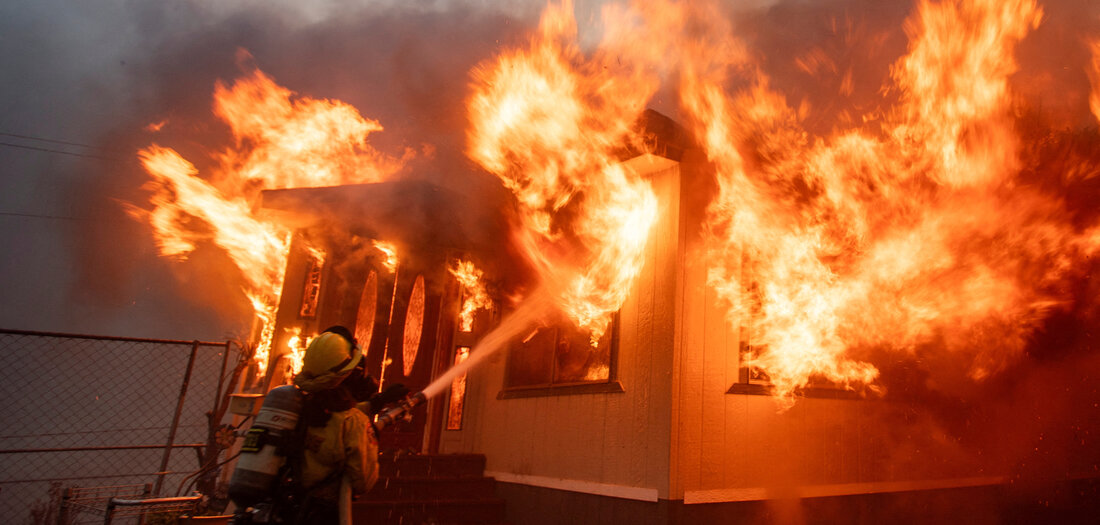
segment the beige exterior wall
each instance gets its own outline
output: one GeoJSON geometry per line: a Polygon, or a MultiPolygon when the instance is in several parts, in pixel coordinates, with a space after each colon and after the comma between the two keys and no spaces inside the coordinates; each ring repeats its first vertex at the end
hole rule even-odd
{"type": "Polygon", "coordinates": [[[649,243],[647,263],[621,312],[617,376],[626,392],[508,399],[496,399],[503,384],[505,351],[469,373],[463,430],[442,432],[440,452],[477,452],[487,455],[487,474],[504,481],[640,500],[671,499],[691,503],[842,494],[968,485],[989,482],[990,478],[962,455],[936,426],[909,407],[878,401],[823,399],[802,399],[786,411],[768,396],[726,394],[738,378],[738,338],[706,282],[707,261],[699,249],[699,222],[703,207],[681,199],[691,185],[688,175],[702,168],[702,160],[687,158],[682,164],[646,155],[629,163],[651,175],[662,211],[649,243]]]}
{"type": "Polygon", "coordinates": [[[677,163],[651,155],[631,160],[627,165],[651,176],[659,200],[660,218],[650,238],[647,260],[634,289],[620,311],[620,323],[617,377],[625,392],[508,399],[496,399],[503,384],[505,352],[501,352],[469,374],[463,430],[442,432],[440,452],[477,452],[487,455],[487,471],[502,480],[637,499],[668,499],[670,439],[669,415],[675,309],[676,266],[678,249],[679,173],[677,163]]]}
{"type": "Polygon", "coordinates": [[[681,276],[682,290],[674,358],[674,382],[672,394],[670,499],[693,503],[821,496],[966,486],[998,482],[999,478],[963,451],[927,412],[915,406],[878,400],[801,398],[789,409],[770,396],[725,393],[739,378],[739,333],[731,324],[706,280],[707,263],[697,236],[687,234],[681,276]]]}

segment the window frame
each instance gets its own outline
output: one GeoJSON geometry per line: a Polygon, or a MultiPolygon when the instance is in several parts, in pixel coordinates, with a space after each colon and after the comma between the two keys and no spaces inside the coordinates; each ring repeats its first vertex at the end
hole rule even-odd
{"type": "MultiPolygon", "coordinates": [[[[752,353],[756,349],[753,342],[757,320],[760,314],[755,305],[742,321],[739,327],[738,360],[738,379],[727,390],[725,394],[773,396],[772,384],[765,373],[753,367],[746,365],[746,355],[752,353]]],[[[797,391],[796,395],[800,397],[832,399],[849,399],[853,400],[866,398],[858,391],[846,389],[827,380],[813,378],[808,386],[797,391]]],[[[743,284],[741,293],[745,300],[754,305],[759,303],[755,300],[759,290],[755,279],[749,279],[743,284]]],[[[746,255],[742,260],[742,268],[751,271],[752,263],[746,255]]]]}
{"type": "MultiPolygon", "coordinates": [[[[504,367],[504,374],[501,388],[496,399],[525,398],[570,395],[626,392],[618,376],[618,367],[620,343],[620,316],[617,310],[612,317],[609,328],[611,332],[609,344],[608,379],[596,381],[564,382],[554,383],[554,378],[557,360],[553,355],[550,361],[555,368],[550,371],[550,383],[530,385],[509,386],[511,367],[512,353],[519,349],[519,343],[513,343],[509,345],[504,367]]],[[[556,329],[560,329],[566,322],[553,325],[556,329]]]]}

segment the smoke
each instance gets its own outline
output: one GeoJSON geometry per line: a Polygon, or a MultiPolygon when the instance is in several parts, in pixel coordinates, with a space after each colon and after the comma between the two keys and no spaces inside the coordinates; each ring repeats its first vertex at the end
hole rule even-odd
{"type": "Polygon", "coordinates": [[[136,150],[155,143],[175,148],[201,170],[215,162],[211,154],[232,144],[228,129],[211,114],[213,88],[218,79],[230,83],[249,67],[259,67],[283,85],[305,96],[343,100],[386,128],[370,137],[374,146],[399,158],[407,149],[418,152],[409,172],[464,195],[495,202],[503,196],[495,180],[472,169],[463,152],[468,70],[498,47],[518,39],[537,14],[542,2],[518,3],[502,9],[477,2],[437,2],[407,7],[400,2],[359,4],[352,2],[179,2],[166,4],[118,0],[89,6],[52,2],[0,6],[0,31],[12,52],[0,59],[7,74],[0,82],[5,117],[2,132],[83,143],[93,147],[70,150],[111,160],[9,148],[0,150],[11,172],[0,210],[21,215],[4,215],[2,231],[7,245],[23,247],[4,262],[3,281],[11,299],[0,314],[0,325],[37,329],[185,338],[247,336],[249,315],[234,269],[217,247],[201,246],[185,265],[157,257],[148,227],[123,214],[120,202],[143,203],[149,196],[141,187],[148,177],[136,162],[136,150]],[[239,50],[251,53],[251,63],[240,63],[239,50]],[[148,130],[150,124],[163,125],[157,133],[148,130]]]}
{"type": "MultiPolygon", "coordinates": [[[[906,19],[915,9],[916,1],[832,0],[813,2],[802,0],[783,0],[765,8],[746,11],[737,17],[737,32],[745,38],[756,60],[768,74],[776,90],[787,96],[789,104],[801,110],[806,130],[816,134],[826,134],[838,127],[858,125],[860,116],[875,113],[894,101],[893,93],[885,92],[892,63],[905,52],[908,41],[903,28],[906,19]]],[[[1016,48],[1019,71],[1012,79],[1012,89],[1019,97],[1019,110],[1040,113],[1048,124],[1055,128],[1093,126],[1088,107],[1089,86],[1085,68],[1089,61],[1088,38],[1100,34],[1100,5],[1086,0],[1047,0],[1038,2],[1044,14],[1042,24],[1016,48]]]]}
{"type": "MultiPolygon", "coordinates": [[[[242,74],[237,51],[248,50],[257,66],[287,88],[309,97],[341,99],[386,128],[370,137],[375,147],[398,156],[408,147],[420,153],[410,170],[465,195],[503,198],[498,180],[473,169],[463,153],[465,110],[470,68],[501,47],[520,42],[546,4],[541,0],[501,3],[482,0],[442,0],[410,3],[393,0],[365,3],[341,0],[251,2],[194,0],[168,3],[105,0],[91,4],[46,0],[0,5],[0,38],[8,51],[0,59],[5,75],[0,81],[1,132],[82,144],[78,147],[8,137],[5,142],[64,151],[59,153],[0,146],[7,174],[0,202],[0,239],[18,249],[1,264],[0,281],[11,299],[0,312],[0,326],[160,337],[220,337],[249,331],[233,320],[248,309],[231,284],[233,269],[214,248],[201,248],[188,266],[157,258],[147,228],[121,212],[119,202],[141,203],[148,195],[140,189],[148,176],[136,165],[136,151],[154,142],[173,147],[201,170],[211,162],[210,148],[231,143],[227,128],[210,114],[212,89],[218,79],[229,82],[242,74]],[[145,131],[148,125],[164,123],[159,133],[145,131]]],[[[590,41],[597,30],[601,1],[578,1],[576,8],[582,39],[590,41]]]]}

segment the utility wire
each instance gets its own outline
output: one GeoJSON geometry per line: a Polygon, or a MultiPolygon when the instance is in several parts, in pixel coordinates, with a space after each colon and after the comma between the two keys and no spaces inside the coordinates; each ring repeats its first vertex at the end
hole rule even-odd
{"type": "Polygon", "coordinates": [[[71,156],[116,162],[124,162],[123,159],[98,155],[72,152],[26,145],[17,144],[5,142],[0,142],[0,146],[5,146],[10,147],[44,152],[62,154],[71,156]]]}
{"type": "MultiPolygon", "coordinates": [[[[50,437],[76,435],[81,435],[99,433],[145,431],[161,431],[171,428],[167,426],[159,426],[157,427],[112,428],[107,429],[70,432],[40,433],[34,434],[2,435],[0,438],[5,439],[25,438],[36,437],[50,437]]],[[[205,428],[206,424],[197,423],[188,425],[180,425],[176,428],[205,428]]]]}
{"type": "Polygon", "coordinates": [[[18,217],[41,218],[53,219],[62,220],[83,220],[76,217],[56,216],[51,215],[33,214],[28,213],[6,212],[0,212],[0,216],[13,216],[18,217]]]}
{"type": "Polygon", "coordinates": [[[111,151],[110,149],[86,144],[39,137],[38,137],[0,131],[0,136],[5,136],[23,139],[50,143],[96,149],[106,151],[111,151]]]}

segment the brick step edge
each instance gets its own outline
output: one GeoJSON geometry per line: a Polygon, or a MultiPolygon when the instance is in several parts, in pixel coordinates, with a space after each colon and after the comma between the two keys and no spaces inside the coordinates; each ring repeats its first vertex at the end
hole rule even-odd
{"type": "Polygon", "coordinates": [[[353,504],[352,515],[354,522],[372,523],[380,525],[474,525],[499,524],[505,522],[505,502],[500,499],[485,500],[436,500],[428,502],[391,501],[367,502],[359,501],[353,504]]]}
{"type": "Polygon", "coordinates": [[[459,481],[472,481],[477,482],[489,480],[495,481],[495,478],[490,476],[475,475],[473,476],[443,477],[435,476],[403,476],[399,477],[393,476],[380,476],[376,484],[386,483],[387,479],[390,483],[402,483],[406,482],[413,483],[453,483],[459,481]]]}
{"type": "Polygon", "coordinates": [[[504,500],[496,497],[481,499],[444,499],[422,500],[368,500],[360,499],[353,502],[353,506],[358,507],[424,507],[457,506],[504,505],[504,500]]]}
{"type": "Polygon", "coordinates": [[[379,473],[384,477],[425,477],[456,478],[476,476],[481,476],[484,471],[485,463],[485,455],[475,454],[445,454],[441,455],[421,455],[383,456],[379,458],[379,473]]]}

